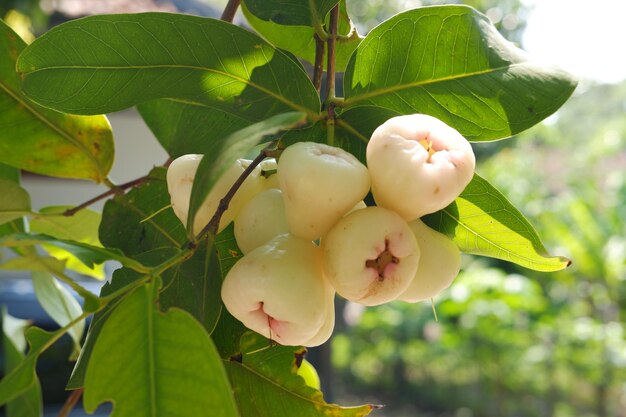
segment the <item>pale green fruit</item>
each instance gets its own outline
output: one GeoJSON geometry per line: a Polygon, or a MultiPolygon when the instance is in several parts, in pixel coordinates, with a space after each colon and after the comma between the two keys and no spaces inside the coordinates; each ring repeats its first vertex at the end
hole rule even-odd
{"type": "Polygon", "coordinates": [[[461,252],[455,243],[448,237],[432,229],[425,224],[418,219],[408,223],[415,236],[421,251],[421,255],[416,274],[409,286],[397,299],[409,302],[416,302],[434,297],[443,290],[449,287],[460,271],[461,263],[461,252]]]}
{"type": "Polygon", "coordinates": [[[284,207],[282,192],[278,189],[274,188],[260,192],[242,207],[234,221],[234,233],[237,244],[241,251],[245,254],[264,244],[276,236],[289,232],[284,207]]]}
{"type": "Polygon", "coordinates": [[[395,212],[379,207],[369,207],[355,211],[338,221],[328,233],[322,243],[324,258],[324,269],[327,278],[338,294],[347,299],[365,305],[378,305],[395,299],[407,288],[415,274],[420,257],[420,252],[414,235],[406,222],[395,212]]]}
{"type": "Polygon", "coordinates": [[[308,361],[306,359],[302,359],[300,366],[298,369],[297,374],[302,377],[307,385],[315,389],[320,390],[321,386],[320,378],[318,373],[314,366],[308,361]]]}
{"type": "MultiPolygon", "coordinates": [[[[172,207],[175,213],[184,225],[187,225],[190,196],[194,178],[202,156],[191,154],[181,156],[173,161],[168,168],[167,177],[168,188],[171,198],[172,207]]],[[[216,182],[198,211],[194,220],[193,233],[197,234],[206,226],[217,210],[220,201],[227,193],[235,182],[249,165],[251,161],[239,158],[216,182]]],[[[234,218],[243,205],[259,192],[272,186],[277,181],[261,176],[261,166],[257,166],[242,184],[229,204],[229,208],[224,212],[220,220],[218,232],[223,230],[234,218]]],[[[267,163],[271,166],[271,161],[267,163]]]]}
{"type": "Polygon", "coordinates": [[[306,345],[308,341],[317,335],[325,321],[328,313],[328,303],[332,302],[333,290],[323,276],[320,248],[310,241],[304,240],[290,234],[283,234],[243,256],[230,270],[223,281],[221,293],[222,299],[228,311],[250,329],[283,345],[306,345]]]}
{"type": "Polygon", "coordinates": [[[420,114],[393,117],[376,129],[367,145],[366,156],[372,183],[372,193],[377,204],[397,212],[408,222],[446,207],[461,193],[472,179],[475,166],[475,158],[471,145],[458,131],[432,116],[420,114]]]}
{"type": "Polygon", "coordinates": [[[308,142],[301,142],[290,146],[283,152],[278,162],[278,179],[285,204],[285,210],[290,232],[305,239],[314,240],[324,235],[336,222],[356,205],[369,191],[370,182],[368,169],[352,155],[342,149],[318,143],[308,142]]]}

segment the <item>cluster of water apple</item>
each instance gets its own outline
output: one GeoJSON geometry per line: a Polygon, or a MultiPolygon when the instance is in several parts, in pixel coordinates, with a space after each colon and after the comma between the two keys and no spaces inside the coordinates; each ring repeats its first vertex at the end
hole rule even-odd
{"type": "MultiPolygon", "coordinates": [[[[473,176],[475,160],[470,143],[453,128],[431,116],[416,114],[391,118],[374,131],[366,150],[367,167],[351,154],[339,148],[312,142],[300,142],[285,148],[278,161],[266,158],[245,180],[220,220],[219,232],[233,220],[236,242],[244,255],[236,262],[223,281],[221,295],[227,310],[247,327],[283,345],[317,346],[328,340],[335,326],[334,293],[354,302],[371,306],[397,300],[415,302],[431,298],[450,285],[460,270],[460,251],[451,239],[424,224],[419,218],[446,207],[461,193],[473,176]],[[370,189],[376,205],[367,207],[363,201],[370,189]]],[[[201,155],[186,155],[173,161],[168,170],[167,179],[174,213],[186,224],[191,188],[201,155]]],[[[193,222],[194,233],[198,233],[214,214],[221,199],[251,162],[239,159],[219,180],[208,195],[193,222]]]]}

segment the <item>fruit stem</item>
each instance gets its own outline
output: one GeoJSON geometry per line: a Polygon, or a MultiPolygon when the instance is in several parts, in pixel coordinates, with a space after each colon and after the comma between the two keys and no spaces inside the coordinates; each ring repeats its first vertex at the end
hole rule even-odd
{"type": "Polygon", "coordinates": [[[223,12],[220,18],[221,20],[233,23],[232,22],[240,4],[240,0],[229,0],[223,11],[223,12]]]}

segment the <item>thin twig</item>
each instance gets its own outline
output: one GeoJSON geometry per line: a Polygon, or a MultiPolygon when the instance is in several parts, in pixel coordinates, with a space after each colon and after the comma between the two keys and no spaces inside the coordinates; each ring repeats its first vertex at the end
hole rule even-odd
{"type": "Polygon", "coordinates": [[[323,61],[325,49],[325,44],[323,40],[316,34],[314,36],[316,48],[315,55],[314,69],[313,78],[313,84],[319,96],[321,89],[322,78],[323,72],[323,61]]]}
{"type": "Polygon", "coordinates": [[[115,186],[114,188],[110,189],[103,193],[81,204],[74,207],[63,212],[63,215],[69,217],[75,215],[79,211],[101,200],[114,194],[117,194],[121,192],[126,189],[134,187],[139,185],[149,178],[149,175],[146,175],[123,184],[115,186]]]}
{"type": "Polygon", "coordinates": [[[232,23],[240,4],[240,0],[229,0],[222,14],[220,19],[224,21],[230,22],[232,23]]]}
{"type": "MultiPolygon", "coordinates": [[[[277,141],[272,141],[264,148],[260,152],[251,162],[234,183],[224,197],[220,201],[215,213],[209,222],[195,238],[196,243],[209,233],[213,236],[217,234],[219,223],[224,212],[228,209],[230,202],[239,188],[247,178],[261,162],[271,154],[271,150],[275,145],[277,141]]],[[[195,243],[191,241],[191,245],[192,247],[195,243]]]]}
{"type": "Polygon", "coordinates": [[[329,32],[329,36],[327,42],[328,47],[327,56],[327,63],[326,70],[327,74],[326,101],[335,99],[335,70],[336,48],[336,44],[338,25],[339,6],[338,4],[330,11],[329,32]]]}
{"type": "Polygon", "coordinates": [[[59,413],[57,417],[68,417],[82,395],[84,389],[80,388],[71,392],[59,413]]]}
{"type": "Polygon", "coordinates": [[[336,44],[338,28],[339,5],[338,4],[330,11],[329,30],[329,36],[327,42],[328,50],[327,48],[326,83],[326,95],[325,100],[328,117],[327,118],[327,143],[334,147],[335,127],[336,116],[335,109],[335,72],[336,50],[336,44]]]}

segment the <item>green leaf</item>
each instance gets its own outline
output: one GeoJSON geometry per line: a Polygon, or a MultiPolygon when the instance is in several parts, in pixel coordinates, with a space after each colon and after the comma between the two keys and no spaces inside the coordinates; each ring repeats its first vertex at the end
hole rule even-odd
{"type": "Polygon", "coordinates": [[[231,379],[231,384],[238,388],[235,392],[235,397],[241,413],[247,417],[302,416],[356,417],[368,415],[376,406],[368,405],[353,407],[343,407],[333,404],[326,403],[321,392],[311,387],[307,386],[303,378],[297,375],[297,369],[307,349],[299,347],[286,347],[278,345],[271,345],[269,341],[256,334],[249,332],[241,339],[242,351],[241,361],[232,361],[226,362],[226,368],[231,379]]]}
{"type": "MultiPolygon", "coordinates": [[[[2,308],[2,330],[3,332],[2,343],[4,355],[4,374],[8,374],[20,364],[25,358],[24,352],[26,347],[26,341],[24,337],[24,332],[29,324],[28,321],[15,318],[11,316],[7,313],[6,308],[2,308]]],[[[43,407],[40,383],[35,379],[34,385],[7,403],[6,408],[6,417],[40,417],[43,413],[43,407]]]]}
{"type": "Polygon", "coordinates": [[[533,226],[525,218],[505,197],[484,179],[475,174],[473,179],[460,196],[449,206],[435,213],[426,216],[422,219],[430,226],[453,239],[463,252],[505,260],[536,271],[557,271],[569,266],[570,262],[567,258],[549,256],[533,226]]]}
{"type": "MultiPolygon", "coordinates": [[[[56,206],[43,208],[37,213],[32,215],[29,222],[30,232],[45,234],[59,239],[72,240],[96,246],[101,246],[98,237],[98,229],[101,219],[101,214],[89,209],[83,209],[71,216],[64,216],[63,214],[71,206],[56,206]]],[[[53,256],[65,261],[67,268],[84,275],[88,275],[100,279],[105,279],[104,265],[99,264],[90,269],[86,266],[77,258],[69,252],[49,245],[43,245],[44,249],[53,256]]]]}
{"type": "MultiPolygon", "coordinates": [[[[82,388],[84,385],[84,377],[91,354],[104,324],[116,307],[124,299],[124,294],[121,294],[108,302],[105,306],[94,315],[90,323],[86,338],[69,381],[68,382],[66,389],[71,390],[82,388]]],[[[101,287],[100,296],[103,298],[111,296],[115,293],[132,284],[137,280],[143,276],[127,268],[121,268],[113,272],[111,280],[101,287]]]]}
{"type": "Polygon", "coordinates": [[[21,54],[17,64],[18,70],[23,73],[23,88],[26,94],[39,103],[57,110],[82,114],[104,113],[123,109],[150,100],[165,98],[232,113],[232,117],[241,117],[256,120],[287,111],[301,111],[312,117],[316,116],[320,107],[319,98],[306,73],[289,57],[252,33],[229,23],[211,19],[179,14],[145,13],[139,14],[98,15],[70,21],[54,28],[35,41],[21,54]]]}
{"type": "Polygon", "coordinates": [[[321,24],[324,20],[324,18],[340,0],[244,0],[245,5],[252,14],[260,19],[267,21],[271,21],[283,25],[313,26],[321,24]]]}
{"type": "MultiPolygon", "coordinates": [[[[32,280],[35,294],[39,302],[48,315],[62,328],[77,319],[83,312],[81,306],[71,293],[64,287],[49,273],[37,272],[32,273],[32,280]]],[[[68,332],[74,343],[75,349],[74,355],[78,355],[79,349],[85,326],[85,321],[80,321],[70,328],[68,332]]]]}
{"type": "Polygon", "coordinates": [[[404,114],[423,113],[437,117],[455,128],[469,140],[476,141],[494,140],[510,136],[531,127],[557,110],[573,92],[576,84],[570,75],[558,69],[531,61],[525,53],[503,38],[486,17],[467,6],[451,6],[425,7],[398,14],[373,29],[361,43],[349,62],[344,78],[345,106],[376,105],[404,114]]]}
{"type": "MultiPolygon", "coordinates": [[[[288,51],[299,57],[305,59],[314,65],[316,52],[315,29],[310,26],[285,26],[274,22],[261,19],[257,17],[243,4],[242,9],[247,21],[255,30],[271,43],[277,47],[288,51]]],[[[337,71],[344,71],[350,57],[363,38],[358,33],[350,20],[346,7],[345,0],[341,0],[340,3],[338,34],[345,37],[336,43],[335,58],[335,67],[337,71]]],[[[326,60],[324,55],[322,64],[326,65],[326,60]]]]}
{"type": "Polygon", "coordinates": [[[252,115],[246,115],[236,114],[230,110],[191,104],[169,99],[160,99],[138,104],[137,108],[145,123],[151,130],[162,146],[172,158],[187,154],[204,154],[209,153],[211,148],[215,146],[215,142],[220,140],[234,132],[254,123],[262,119],[252,115]]]}
{"type": "Polygon", "coordinates": [[[61,329],[53,333],[47,332],[37,328],[31,327],[26,332],[26,337],[30,347],[29,351],[25,358],[14,366],[12,370],[0,381],[0,406],[17,398],[35,387],[38,382],[35,368],[38,357],[42,353],[55,341],[65,333],[66,329],[61,329]]]}
{"type": "Polygon", "coordinates": [[[29,214],[31,213],[30,197],[27,191],[14,181],[4,179],[0,179],[0,224],[4,224],[29,214]]]}
{"type": "MultiPolygon", "coordinates": [[[[241,336],[249,330],[238,320],[233,317],[223,305],[220,294],[219,302],[222,307],[222,310],[211,336],[222,358],[228,359],[240,352],[240,342],[241,336]]],[[[234,234],[234,223],[231,223],[221,232],[217,236],[214,243],[221,274],[222,281],[232,267],[243,255],[236,242],[234,234]]]]}
{"type": "MultiPolygon", "coordinates": [[[[42,255],[31,254],[27,256],[12,258],[0,264],[0,270],[28,271],[37,272],[49,272],[55,274],[62,274],[65,269],[65,262],[54,257],[42,255]]],[[[12,235],[7,235],[6,238],[11,238],[12,235]]],[[[6,237],[2,237],[0,240],[1,241],[6,237]]]]}
{"type": "Polygon", "coordinates": [[[13,30],[0,20],[0,162],[36,173],[53,176],[93,180],[99,182],[105,179],[112,165],[114,153],[114,147],[111,127],[105,116],[78,117],[55,112],[33,103],[24,96],[21,90],[21,80],[15,69],[18,57],[27,45],[13,30]]]}
{"type": "Polygon", "coordinates": [[[107,247],[119,249],[128,256],[133,257],[160,248],[169,247],[180,248],[186,242],[186,232],[183,225],[171,209],[162,210],[171,204],[167,189],[165,168],[156,168],[151,171],[149,178],[138,187],[134,188],[125,195],[117,196],[107,201],[104,207],[99,232],[100,241],[107,247]]]}
{"type": "Polygon", "coordinates": [[[15,233],[15,234],[0,237],[0,247],[28,247],[36,245],[50,245],[61,248],[70,252],[88,267],[93,268],[94,264],[99,264],[109,260],[115,260],[133,269],[146,272],[147,268],[138,262],[121,254],[118,250],[95,246],[71,240],[61,239],[57,239],[53,237],[41,234],[37,234],[15,233]]]}
{"type": "MultiPolygon", "coordinates": [[[[171,209],[161,210],[170,204],[165,177],[165,169],[160,168],[153,170],[149,180],[125,194],[107,202],[104,209],[100,233],[101,240],[107,247],[120,249],[127,255],[146,265],[156,266],[181,253],[186,240],[184,227],[171,209]]],[[[188,311],[211,332],[221,314],[222,306],[220,295],[221,277],[219,266],[214,247],[203,240],[198,246],[191,257],[173,266],[162,274],[164,286],[160,299],[162,308],[177,307],[188,311]]]]}
{"type": "MultiPolygon", "coordinates": [[[[19,185],[20,181],[20,170],[16,168],[0,163],[0,180],[7,180],[19,185]]],[[[0,236],[17,232],[22,232],[25,230],[23,218],[19,218],[10,222],[2,224],[0,223],[0,236]]],[[[0,203],[1,204],[7,204],[6,203],[0,203]]],[[[13,205],[10,202],[9,205],[13,205]]]]}
{"type": "Polygon", "coordinates": [[[171,309],[163,315],[156,306],[152,286],[145,286],[137,289],[115,309],[103,327],[92,353],[85,377],[84,406],[87,413],[93,413],[103,401],[114,401],[116,417],[145,417],[180,415],[205,415],[209,409],[212,416],[235,417],[239,415],[234,402],[232,391],[217,351],[202,326],[187,313],[177,309],[171,309]],[[122,344],[119,335],[124,335],[122,344]]]}
{"type": "Polygon", "coordinates": [[[190,200],[187,230],[193,230],[193,226],[195,215],[213,186],[220,177],[236,160],[244,155],[257,145],[271,140],[270,136],[292,127],[303,123],[306,115],[296,112],[290,112],[277,115],[235,132],[217,144],[213,151],[204,155],[198,167],[194,180],[190,200]]]}

